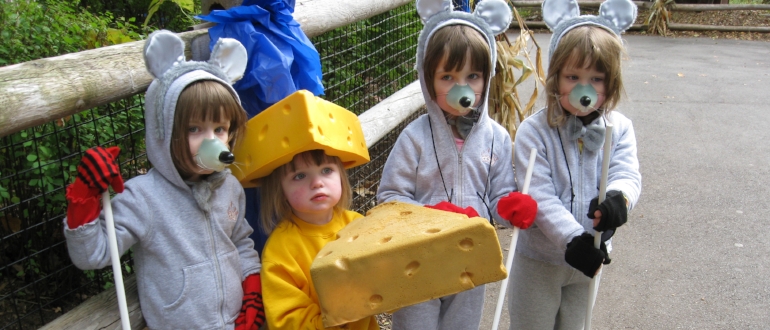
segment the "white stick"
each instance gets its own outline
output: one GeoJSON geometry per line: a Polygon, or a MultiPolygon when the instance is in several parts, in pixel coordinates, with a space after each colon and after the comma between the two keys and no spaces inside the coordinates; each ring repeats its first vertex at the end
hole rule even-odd
{"type": "MultiPolygon", "coordinates": [[[[598,199],[598,203],[600,204],[606,199],[606,194],[610,156],[612,141],[612,134],[613,126],[610,122],[606,124],[602,169],[600,183],[600,189],[598,199]]],[[[589,286],[589,294],[587,310],[584,326],[584,330],[591,330],[591,325],[592,311],[598,291],[597,286],[601,276],[601,264],[600,266],[600,270],[592,279],[589,286]]],[[[601,238],[602,232],[596,231],[594,239],[594,244],[595,248],[599,249],[601,244],[601,238]]]]}
{"type": "Polygon", "coordinates": [[[117,244],[114,222],[110,199],[109,191],[105,190],[102,195],[102,202],[106,223],[111,260],[118,302],[122,328],[125,330],[131,330],[127,308],[126,298],[121,268],[120,257],[117,244]]]}
{"type": "MultiPolygon", "coordinates": [[[[496,307],[493,323],[492,330],[497,330],[499,325],[500,318],[508,283],[511,273],[512,263],[520,229],[515,226],[510,243],[506,263],[506,268],[508,275],[505,279],[502,280],[498,301],[496,307]]],[[[534,163],[536,156],[536,149],[532,147],[531,151],[525,179],[521,192],[523,194],[527,194],[529,187],[534,165],[534,163]]]]}

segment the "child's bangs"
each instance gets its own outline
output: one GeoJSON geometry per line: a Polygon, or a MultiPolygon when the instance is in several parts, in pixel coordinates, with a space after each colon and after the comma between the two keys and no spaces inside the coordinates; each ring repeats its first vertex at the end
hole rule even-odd
{"type": "Polygon", "coordinates": [[[469,53],[473,70],[486,73],[489,66],[489,47],[482,35],[470,27],[458,25],[455,30],[450,33],[444,49],[447,60],[443,71],[458,71],[462,69],[468,59],[467,57],[469,53]]]}
{"type": "Polygon", "coordinates": [[[200,89],[195,93],[198,97],[196,105],[188,109],[191,119],[201,121],[211,121],[216,122],[233,120],[243,116],[241,108],[236,100],[236,96],[227,88],[217,81],[205,81],[194,85],[189,88],[200,89]]]}
{"type": "Polygon", "coordinates": [[[332,164],[336,164],[342,168],[339,158],[332,156],[326,155],[324,151],[319,149],[299,153],[295,156],[293,160],[289,164],[290,169],[293,173],[296,169],[295,163],[301,162],[306,165],[313,165],[317,166],[328,163],[332,164]]]}

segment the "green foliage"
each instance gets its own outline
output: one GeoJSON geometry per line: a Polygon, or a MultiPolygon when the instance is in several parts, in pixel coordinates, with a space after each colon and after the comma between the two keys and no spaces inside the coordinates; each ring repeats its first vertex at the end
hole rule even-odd
{"type": "Polygon", "coordinates": [[[32,60],[85,50],[118,43],[140,39],[139,29],[133,25],[134,19],[119,17],[115,18],[108,12],[98,16],[77,7],[79,0],[62,1],[42,0],[40,1],[6,1],[0,8],[0,66],[24,62],[32,60]]]}
{"type": "MultiPolygon", "coordinates": [[[[148,24],[148,23],[154,14],[159,10],[161,5],[166,1],[164,0],[152,0],[149,6],[147,16],[144,22],[145,28],[148,24]]],[[[194,4],[193,0],[169,0],[179,6],[180,9],[182,9],[182,14],[186,14],[188,12],[193,12],[195,8],[195,4],[194,4]]]]}

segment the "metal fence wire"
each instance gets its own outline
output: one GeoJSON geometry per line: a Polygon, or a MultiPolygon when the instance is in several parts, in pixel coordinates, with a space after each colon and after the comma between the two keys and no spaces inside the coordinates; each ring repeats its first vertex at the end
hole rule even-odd
{"type": "MultiPolygon", "coordinates": [[[[104,290],[113,288],[111,267],[95,271],[82,271],[72,265],[68,256],[62,228],[66,210],[65,189],[74,179],[76,168],[84,150],[97,145],[107,146],[118,145],[122,151],[119,159],[122,175],[126,180],[146,172],[151,166],[146,157],[144,141],[143,93],[0,138],[0,329],[36,329],[104,290]]],[[[417,36],[422,26],[412,4],[326,33],[311,40],[321,55],[327,99],[359,114],[418,78],[414,66],[417,36]]],[[[363,214],[375,204],[375,194],[383,165],[396,138],[402,129],[415,115],[370,148],[371,162],[348,172],[354,188],[354,208],[363,214]]],[[[130,251],[122,257],[124,277],[134,271],[130,251]]]]}

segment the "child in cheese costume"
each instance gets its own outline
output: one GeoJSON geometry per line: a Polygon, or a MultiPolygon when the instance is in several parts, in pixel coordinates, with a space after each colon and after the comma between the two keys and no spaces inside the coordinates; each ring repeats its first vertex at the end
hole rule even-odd
{"type": "MultiPolygon", "coordinates": [[[[452,0],[417,0],[417,10],[425,24],[418,40],[416,65],[428,113],[408,125],[398,138],[383,169],[382,179],[377,194],[378,202],[399,201],[486,218],[500,223],[527,228],[534,218],[537,206],[529,196],[518,194],[512,164],[512,141],[506,130],[487,115],[487,98],[496,60],[495,35],[505,31],[512,20],[511,10],[503,0],[485,0],[478,3],[473,13],[452,10],[452,0]]],[[[393,316],[393,329],[477,329],[480,322],[485,290],[482,285],[470,290],[400,309],[393,316]]]]}
{"type": "Polygon", "coordinates": [[[99,269],[111,264],[104,215],[100,215],[99,195],[111,186],[118,193],[111,203],[120,254],[133,248],[139,298],[144,319],[150,329],[234,329],[252,329],[264,323],[260,289],[260,259],[249,236],[253,231],[244,218],[245,199],[242,187],[225,166],[233,161],[229,150],[240,136],[246,123],[246,114],[231,83],[243,75],[246,52],[242,45],[233,39],[221,39],[208,62],[185,61],[183,41],[173,32],[162,30],[149,35],[143,53],[148,71],[155,77],[146,94],[146,134],[147,156],[153,166],[147,173],[127,181],[124,187],[118,166],[119,148],[92,148],[87,151],[78,167],[78,178],[67,189],[68,208],[64,232],[70,257],[75,265],[82,269],[99,269]]]}
{"type": "MultiPolygon", "coordinates": [[[[550,62],[546,81],[547,107],[524,120],[516,132],[514,166],[526,166],[532,147],[538,151],[528,193],[538,202],[538,211],[534,226],[520,234],[510,277],[528,280],[512,282],[508,293],[511,329],[583,329],[587,309],[590,281],[598,272],[603,262],[608,264],[609,238],[615,229],[627,221],[627,213],[636,203],[641,192],[641,181],[634,131],[631,120],[614,110],[623,92],[621,60],[624,50],[620,34],[634,23],[637,6],[628,0],[608,0],[601,5],[598,16],[580,15],[577,0],[546,0],[542,5],[544,20],[553,31],[550,43],[550,62]],[[598,199],[604,149],[605,128],[609,122],[613,125],[606,198],[600,205],[598,199]],[[595,231],[601,231],[604,243],[598,250],[593,244],[595,231]]],[[[519,180],[524,178],[524,173],[516,173],[519,180]]]]}
{"type": "MultiPolygon", "coordinates": [[[[360,124],[356,115],[332,103],[314,96],[309,91],[298,91],[260,113],[248,122],[247,141],[243,146],[252,145],[248,149],[257,151],[241,153],[238,157],[245,156],[244,165],[237,175],[245,185],[258,184],[263,193],[260,202],[260,221],[264,231],[270,233],[262,254],[262,280],[268,329],[324,329],[319,299],[310,274],[311,264],[322,247],[337,238],[337,232],[351,222],[364,216],[349,209],[352,199],[352,191],[345,169],[370,161],[360,124]]],[[[368,330],[380,329],[374,316],[333,328],[368,330]]]]}

